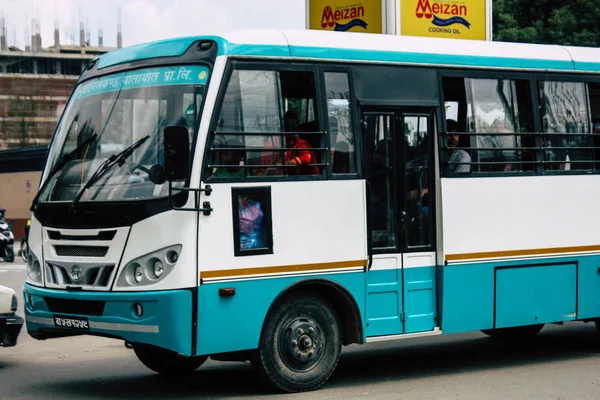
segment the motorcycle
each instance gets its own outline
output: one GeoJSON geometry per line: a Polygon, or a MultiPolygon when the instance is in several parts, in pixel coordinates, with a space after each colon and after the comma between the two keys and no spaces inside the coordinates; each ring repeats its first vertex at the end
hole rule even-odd
{"type": "Polygon", "coordinates": [[[29,248],[28,250],[28,239],[30,224],[30,220],[28,220],[25,229],[25,236],[22,240],[20,246],[20,253],[21,257],[24,262],[27,262],[29,248]]]}
{"type": "Polygon", "coordinates": [[[4,260],[6,262],[14,262],[14,235],[12,231],[12,228],[8,222],[4,218],[4,209],[0,206],[0,255],[4,260]]]}

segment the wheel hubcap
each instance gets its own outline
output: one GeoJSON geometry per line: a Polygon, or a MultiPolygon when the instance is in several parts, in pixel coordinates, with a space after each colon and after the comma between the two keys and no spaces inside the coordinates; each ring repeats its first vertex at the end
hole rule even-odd
{"type": "Polygon", "coordinates": [[[279,351],[282,360],[287,367],[297,372],[305,372],[313,368],[318,364],[322,357],[325,343],[325,337],[319,323],[314,319],[310,317],[304,317],[291,320],[285,324],[279,338],[279,351]]]}

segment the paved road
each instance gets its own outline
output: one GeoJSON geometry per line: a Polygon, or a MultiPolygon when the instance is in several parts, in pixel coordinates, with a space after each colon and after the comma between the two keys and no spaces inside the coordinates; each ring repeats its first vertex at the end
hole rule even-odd
{"type": "MultiPolygon", "coordinates": [[[[491,340],[479,333],[471,333],[347,347],[343,352],[339,367],[327,385],[317,393],[268,396],[273,398],[366,399],[424,399],[513,400],[536,399],[587,400],[600,399],[600,336],[591,324],[574,323],[563,326],[546,326],[533,344],[517,346],[491,340]]],[[[82,337],[35,341],[23,331],[16,347],[0,349],[0,399],[140,399],[265,398],[248,364],[209,361],[189,378],[167,379],[148,371],[120,341],[102,338],[82,337]]],[[[8,265],[0,262],[0,283],[20,291],[25,277],[23,264],[8,265]]],[[[23,314],[22,297],[18,313],[23,314]]]]}

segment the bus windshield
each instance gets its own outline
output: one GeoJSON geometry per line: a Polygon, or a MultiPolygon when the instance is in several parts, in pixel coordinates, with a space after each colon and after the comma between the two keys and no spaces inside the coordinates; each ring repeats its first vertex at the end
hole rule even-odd
{"type": "Polygon", "coordinates": [[[164,165],[163,148],[163,129],[168,126],[179,125],[188,127],[191,146],[209,73],[208,67],[197,65],[187,65],[139,69],[105,76],[86,81],[76,88],[59,125],[49,155],[48,171],[45,177],[47,183],[41,187],[39,200],[43,202],[72,201],[77,197],[78,193],[103,162],[139,141],[141,145],[121,162],[114,165],[84,192],[78,201],[119,201],[149,199],[168,195],[168,184],[154,184],[149,178],[151,166],[164,165]]]}

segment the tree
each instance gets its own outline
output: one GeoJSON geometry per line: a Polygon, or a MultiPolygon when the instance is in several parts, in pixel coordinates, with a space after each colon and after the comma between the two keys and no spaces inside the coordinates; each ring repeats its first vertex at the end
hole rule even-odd
{"type": "Polygon", "coordinates": [[[600,45],[600,2],[596,0],[493,0],[493,40],[498,41],[533,43],[596,47],[600,45]]]}

